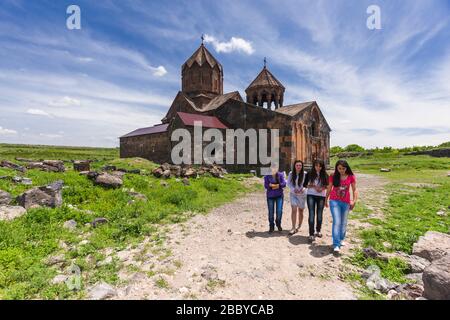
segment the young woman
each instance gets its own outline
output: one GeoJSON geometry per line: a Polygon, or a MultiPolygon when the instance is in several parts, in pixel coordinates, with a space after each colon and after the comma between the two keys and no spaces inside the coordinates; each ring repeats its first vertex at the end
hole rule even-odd
{"type": "Polygon", "coordinates": [[[292,235],[298,232],[301,227],[303,219],[303,212],[305,207],[306,193],[306,189],[303,185],[305,180],[305,176],[304,165],[302,161],[296,160],[293,165],[292,171],[288,174],[287,184],[290,190],[290,199],[292,211],[291,218],[292,216],[292,228],[288,235],[292,235]],[[297,211],[299,220],[298,226],[296,229],[297,211]]]}
{"type": "Polygon", "coordinates": [[[313,242],[316,237],[322,238],[321,230],[323,213],[326,195],[329,179],[324,162],[321,160],[315,160],[311,169],[306,177],[305,184],[307,187],[307,202],[309,214],[308,224],[309,222],[309,241],[313,242]],[[315,226],[316,215],[317,217],[317,223],[315,226]]]}
{"type": "Polygon", "coordinates": [[[279,172],[277,168],[272,168],[272,175],[268,175],[264,177],[264,184],[266,191],[267,200],[268,208],[269,228],[269,233],[273,232],[275,223],[279,231],[282,231],[281,222],[282,218],[283,200],[283,190],[286,186],[286,182],[283,173],[279,172]],[[274,222],[274,208],[276,204],[276,219],[274,222]]]}
{"type": "Polygon", "coordinates": [[[346,244],[342,242],[345,239],[348,214],[349,210],[353,209],[358,198],[358,194],[356,186],[356,179],[348,163],[344,160],[340,160],[336,162],[334,174],[329,179],[329,183],[326,198],[326,205],[328,208],[328,199],[330,199],[329,204],[333,220],[332,229],[332,234],[334,253],[339,253],[341,246],[346,244]],[[352,189],[353,199],[350,198],[350,188],[352,189]]]}

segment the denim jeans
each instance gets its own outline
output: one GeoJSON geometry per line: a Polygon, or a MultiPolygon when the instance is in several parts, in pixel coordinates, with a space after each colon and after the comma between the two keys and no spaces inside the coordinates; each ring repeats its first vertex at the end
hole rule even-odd
{"type": "Polygon", "coordinates": [[[274,218],[275,204],[276,206],[276,222],[277,226],[281,225],[282,214],[283,204],[283,196],[272,198],[267,198],[268,209],[269,213],[268,212],[269,223],[271,227],[274,227],[275,223],[274,218]]]}
{"type": "Polygon", "coordinates": [[[325,197],[318,196],[314,195],[307,195],[307,202],[309,214],[309,220],[308,218],[309,228],[309,234],[310,236],[314,236],[314,231],[319,232],[321,231],[322,222],[324,206],[325,202],[325,197]],[[317,214],[317,220],[316,229],[315,226],[315,218],[317,214]]]}
{"type": "Polygon", "coordinates": [[[347,222],[350,205],[347,203],[337,200],[330,200],[330,209],[333,220],[332,227],[332,231],[333,247],[341,247],[341,241],[345,239],[346,233],[347,222]]]}

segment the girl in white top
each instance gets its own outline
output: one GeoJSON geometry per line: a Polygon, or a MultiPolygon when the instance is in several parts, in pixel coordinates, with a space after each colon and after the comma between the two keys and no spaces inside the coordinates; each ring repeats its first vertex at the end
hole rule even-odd
{"type": "Polygon", "coordinates": [[[302,224],[303,218],[303,212],[305,207],[306,195],[306,189],[304,185],[306,172],[304,170],[304,166],[302,161],[298,160],[294,162],[292,170],[288,175],[287,184],[290,190],[290,199],[292,211],[291,217],[292,219],[292,228],[289,234],[292,235],[298,232],[302,224]],[[298,221],[299,221],[298,227],[296,227],[297,217],[297,212],[299,217],[298,221]]]}

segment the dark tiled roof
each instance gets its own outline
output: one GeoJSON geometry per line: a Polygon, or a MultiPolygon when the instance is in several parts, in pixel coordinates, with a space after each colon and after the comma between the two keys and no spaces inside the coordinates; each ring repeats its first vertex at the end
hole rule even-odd
{"type": "Polygon", "coordinates": [[[310,101],[312,102],[307,102],[290,105],[284,106],[275,110],[277,112],[278,112],[292,116],[294,116],[298,113],[304,110],[316,102],[314,101],[310,101]]]}
{"type": "Polygon", "coordinates": [[[228,99],[235,98],[242,101],[242,99],[238,91],[234,91],[234,92],[227,93],[222,95],[219,95],[214,98],[207,104],[202,108],[202,111],[208,111],[213,110],[219,107],[225,103],[228,99]]]}
{"type": "Polygon", "coordinates": [[[222,66],[213,56],[206,48],[202,43],[201,45],[187,61],[183,64],[182,68],[183,70],[186,66],[190,68],[193,64],[195,62],[197,62],[199,66],[201,66],[205,63],[208,63],[211,67],[212,68],[217,65],[222,72],[222,66]]]}
{"type": "Polygon", "coordinates": [[[255,87],[265,86],[272,87],[279,87],[284,88],[280,81],[278,81],[274,75],[265,67],[263,67],[263,69],[247,88],[248,89],[255,87]]]}
{"type": "Polygon", "coordinates": [[[194,126],[194,121],[201,121],[203,127],[212,128],[225,129],[229,128],[221,122],[217,117],[213,116],[208,116],[196,114],[187,113],[181,112],[177,112],[178,115],[184,124],[188,126],[194,126]]]}
{"type": "Polygon", "coordinates": [[[133,131],[119,138],[121,138],[130,137],[142,135],[152,134],[157,133],[166,132],[169,124],[160,124],[151,127],[141,128],[133,131]]]}

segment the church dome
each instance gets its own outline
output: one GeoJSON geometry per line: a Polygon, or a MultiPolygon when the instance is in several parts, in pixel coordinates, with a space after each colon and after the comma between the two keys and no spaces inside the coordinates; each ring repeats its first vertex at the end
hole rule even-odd
{"type": "Polygon", "coordinates": [[[203,95],[219,95],[223,94],[223,70],[222,66],[212,54],[207,49],[202,42],[198,49],[193,54],[182,66],[182,91],[192,97],[203,95]]]}
{"type": "Polygon", "coordinates": [[[245,91],[247,95],[247,102],[253,104],[260,106],[263,106],[266,101],[267,107],[269,110],[273,101],[275,105],[275,109],[282,107],[285,88],[281,83],[268,69],[265,64],[263,68],[255,79],[250,84],[245,91]]]}

